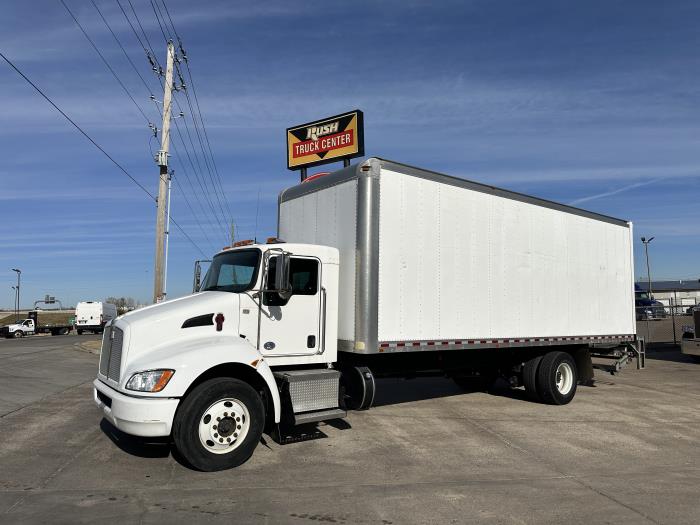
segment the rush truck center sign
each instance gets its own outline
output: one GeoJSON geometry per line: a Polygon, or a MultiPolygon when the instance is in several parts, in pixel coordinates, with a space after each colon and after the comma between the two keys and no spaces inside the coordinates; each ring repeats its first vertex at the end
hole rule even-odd
{"type": "Polygon", "coordinates": [[[365,155],[364,153],[363,112],[356,110],[351,112],[293,127],[287,129],[287,145],[288,169],[294,170],[365,155]]]}

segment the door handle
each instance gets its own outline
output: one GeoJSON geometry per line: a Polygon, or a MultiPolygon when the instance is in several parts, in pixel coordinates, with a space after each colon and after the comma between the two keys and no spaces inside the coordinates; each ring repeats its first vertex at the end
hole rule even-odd
{"type": "Polygon", "coordinates": [[[307,338],[307,348],[315,348],[316,344],[316,336],[314,335],[309,335],[307,338]]]}

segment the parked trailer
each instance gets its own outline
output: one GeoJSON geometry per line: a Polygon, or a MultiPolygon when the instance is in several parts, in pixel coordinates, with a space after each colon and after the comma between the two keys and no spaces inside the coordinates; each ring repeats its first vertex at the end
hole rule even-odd
{"type": "Polygon", "coordinates": [[[367,409],[373,404],[377,376],[412,377],[419,374],[445,374],[464,386],[503,377],[514,387],[523,386],[533,400],[562,405],[572,400],[578,383],[593,380],[593,356],[610,359],[608,369],[615,372],[635,355],[643,365],[643,346],[635,335],[632,241],[632,225],[626,221],[392,162],[374,158],[284,191],[279,197],[278,237],[265,244],[242,242],[215,255],[199,293],[131,312],[106,325],[94,398],[108,420],[127,433],[144,436],[171,436],[183,457],[196,469],[217,470],[237,466],[252,454],[265,428],[282,442],[291,426],[343,417],[348,409],[367,409]]]}

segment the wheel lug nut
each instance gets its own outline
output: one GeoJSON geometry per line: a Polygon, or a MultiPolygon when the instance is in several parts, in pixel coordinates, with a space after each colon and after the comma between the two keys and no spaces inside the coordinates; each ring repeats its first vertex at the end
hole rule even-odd
{"type": "Polygon", "coordinates": [[[216,418],[217,422],[220,422],[221,418],[219,417],[216,418]]]}
{"type": "Polygon", "coordinates": [[[213,425],[213,427],[212,428],[216,430],[217,429],[217,425],[213,425]]]}
{"type": "Polygon", "coordinates": [[[220,443],[223,443],[223,438],[219,438],[220,443]]]}
{"type": "Polygon", "coordinates": [[[237,429],[240,430],[241,429],[241,425],[237,425],[237,429]]]}
{"type": "Polygon", "coordinates": [[[224,417],[227,417],[228,416],[228,412],[224,412],[224,417]]]}
{"type": "Polygon", "coordinates": [[[240,422],[240,417],[236,417],[236,421],[239,422],[240,422]]]}
{"type": "Polygon", "coordinates": [[[231,442],[231,438],[229,438],[231,437],[227,438],[227,442],[231,443],[229,442],[231,442]]]}
{"type": "Polygon", "coordinates": [[[216,439],[218,437],[218,433],[215,433],[214,436],[216,439]]]}
{"type": "Polygon", "coordinates": [[[233,435],[234,438],[238,437],[238,435],[239,434],[235,433],[233,435]]]}

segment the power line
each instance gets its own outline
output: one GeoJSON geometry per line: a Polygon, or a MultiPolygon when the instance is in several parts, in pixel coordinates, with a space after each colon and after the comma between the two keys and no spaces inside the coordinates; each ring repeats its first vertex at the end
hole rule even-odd
{"type": "MultiPolygon", "coordinates": [[[[225,218],[226,212],[223,207],[219,196],[219,192],[216,186],[216,182],[214,178],[199,130],[195,111],[190,99],[187,89],[184,90],[187,102],[193,122],[198,141],[202,152],[202,157],[211,181],[214,195],[221,211],[225,218]]],[[[161,32],[166,41],[173,41],[173,36],[166,34],[165,25],[167,29],[167,24],[163,15],[159,4],[153,0],[150,0],[151,7],[161,32]]],[[[185,121],[185,127],[191,142],[193,150],[195,150],[195,157],[199,165],[198,156],[196,152],[196,148],[192,140],[186,120],[185,121]]],[[[182,82],[182,75],[176,61],[176,68],[182,82]]],[[[178,38],[176,32],[174,37],[178,38]]],[[[225,227],[220,224],[225,231],[225,227]]]]}
{"type": "MultiPolygon", "coordinates": [[[[118,162],[100,145],[72,119],[47,95],[30,79],[8,58],[0,51],[0,57],[55,109],[104,155],[122,172],[147,195],[155,202],[157,198],[152,194],[118,162]]],[[[171,216],[171,220],[189,241],[202,255],[207,256],[201,249],[171,216]]]]}
{"type": "MultiPolygon", "coordinates": [[[[221,213],[225,218],[226,213],[222,206],[218,191],[216,187],[216,183],[208,161],[202,140],[196,120],[194,110],[188,93],[185,89],[185,95],[195,128],[195,130],[202,154],[202,157],[212,185],[213,192],[219,206],[221,213]]],[[[186,130],[192,143],[192,140],[187,120],[184,120],[186,130]]],[[[193,143],[192,145],[193,149],[196,149],[193,143]]],[[[195,155],[197,157],[196,152],[195,155]]]]}
{"type": "MultiPolygon", "coordinates": [[[[163,88],[163,83],[160,74],[162,67],[158,61],[157,56],[153,48],[139,16],[134,7],[131,0],[127,0],[137,24],[142,32],[143,40],[119,0],[116,0],[119,6],[132,31],[143,48],[157,75],[161,88],[163,88]]],[[[187,145],[182,137],[182,133],[176,119],[175,121],[176,129],[185,152],[202,191],[201,196],[207,203],[211,210],[214,221],[218,223],[221,228],[224,235],[227,239],[227,234],[214,208],[210,197],[206,191],[200,179],[197,169],[192,161],[187,145]]],[[[184,168],[184,163],[179,159],[179,155],[175,147],[174,152],[179,161],[190,186],[194,194],[205,217],[207,213],[201,202],[200,194],[195,190],[189,176],[184,168]]],[[[179,102],[175,99],[178,110],[182,112],[179,102]]],[[[190,140],[195,151],[194,143],[190,140]]]]}
{"type": "Polygon", "coordinates": [[[90,37],[67,5],[63,0],[59,0],[79,28],[85,37],[99,56],[105,65],[131,100],[146,121],[146,122],[150,123],[150,121],[141,107],[136,101],[119,77],[102,54],[99,50],[94,42],[90,37]]]}
{"type": "Polygon", "coordinates": [[[160,8],[159,6],[157,7],[153,0],[150,0],[151,5],[155,16],[161,31],[165,40],[168,41],[168,37],[165,32],[161,23],[160,19],[162,16],[162,12],[160,16],[159,17],[160,8]],[[158,12],[155,10],[158,9],[158,12]]]}
{"type": "MultiPolygon", "coordinates": [[[[151,89],[126,51],[120,40],[117,36],[94,0],[91,0],[91,2],[100,16],[102,20],[131,66],[140,79],[152,99],[154,98],[151,89]]],[[[209,244],[213,246],[213,244],[206,233],[197,215],[194,211],[185,192],[181,193],[185,201],[199,227],[209,244]]],[[[155,105],[159,113],[162,116],[159,106],[155,102],[155,105]]],[[[127,16],[127,20],[134,30],[133,26],[127,16]]],[[[121,5],[118,0],[117,2],[121,9],[121,5]]],[[[185,171],[185,177],[187,177],[187,173],[185,171]]],[[[140,36],[136,33],[137,38],[140,36]]],[[[179,187],[179,181],[177,181],[179,187]]],[[[123,10],[121,11],[125,14],[123,10]]]]}
{"type": "Polygon", "coordinates": [[[114,164],[126,175],[144,192],[152,199],[155,201],[155,196],[150,193],[147,189],[132,176],[128,172],[128,171],[112,157],[75,122],[60,108],[35,84],[20,70],[0,51],[0,56],[28,83],[48,102],[65,118],[84,136],[107,157],[114,164]]]}
{"type": "Polygon", "coordinates": [[[96,0],[91,0],[91,2],[97,11],[103,22],[108,29],[124,55],[135,72],[138,76],[150,95],[152,95],[152,91],[126,51],[121,42],[107,21],[102,12],[99,8],[95,1],[96,0]]]}
{"type": "MultiPolygon", "coordinates": [[[[185,63],[197,110],[196,114],[189,103],[192,112],[192,117],[197,127],[196,116],[198,115],[214,172],[218,181],[219,186],[230,217],[232,218],[233,214],[228,201],[225,197],[225,192],[222,179],[217,167],[204,121],[199,102],[193,77],[186,54],[183,48],[182,41],[176,29],[165,0],[160,0],[170,22],[174,35],[178,42],[180,52],[185,63]]],[[[158,11],[163,19],[163,23],[167,28],[167,24],[158,4],[157,0],[155,2],[158,7],[158,11]]],[[[182,82],[183,76],[179,64],[177,60],[176,67],[182,82]]],[[[154,0],[150,0],[153,6],[154,0]]],[[[185,90],[186,96],[188,91],[185,90]]]]}

